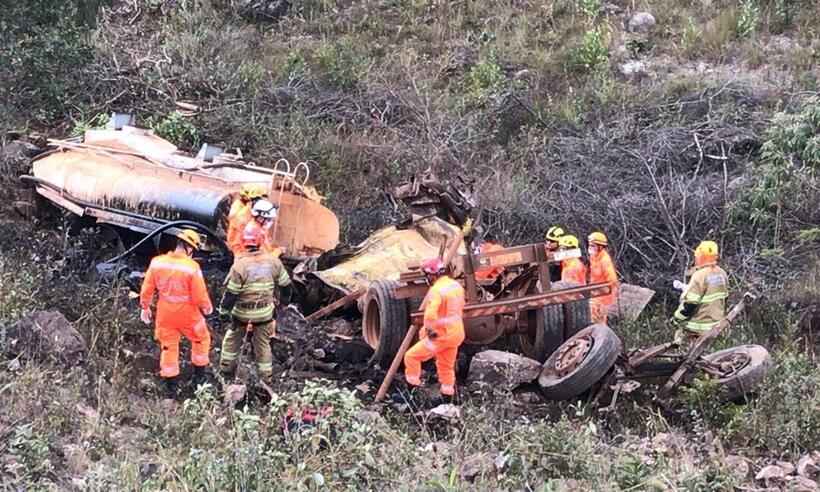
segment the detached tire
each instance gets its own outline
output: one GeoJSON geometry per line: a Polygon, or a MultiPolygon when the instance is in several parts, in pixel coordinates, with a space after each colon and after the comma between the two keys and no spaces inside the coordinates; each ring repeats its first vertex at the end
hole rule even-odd
{"type": "Polygon", "coordinates": [[[364,308],[362,325],[364,340],[375,351],[369,363],[379,364],[384,370],[389,367],[409,327],[409,319],[407,303],[405,299],[396,299],[393,294],[393,289],[399,285],[394,281],[374,281],[369,287],[364,298],[364,308]]]}
{"type": "MultiPolygon", "coordinates": [[[[538,361],[543,362],[560,347],[563,342],[583,328],[590,325],[590,311],[588,298],[566,304],[569,316],[565,327],[564,305],[556,304],[548,305],[543,308],[544,320],[542,325],[538,326],[535,311],[529,312],[528,317],[529,331],[515,336],[518,350],[521,354],[538,361]]],[[[558,281],[551,284],[551,290],[559,290],[577,287],[578,283],[558,281]]]]}
{"type": "Polygon", "coordinates": [[[736,400],[744,396],[759,385],[771,367],[771,358],[766,348],[758,345],[743,345],[712,353],[703,357],[708,362],[717,366],[724,366],[730,368],[731,373],[715,380],[721,388],[721,396],[728,401],[736,400]]]}
{"type": "Polygon", "coordinates": [[[544,363],[538,382],[545,397],[554,400],[566,400],[579,395],[601,380],[612,367],[622,351],[622,343],[617,335],[608,327],[602,324],[595,324],[581,330],[566,341],[544,363]]]}

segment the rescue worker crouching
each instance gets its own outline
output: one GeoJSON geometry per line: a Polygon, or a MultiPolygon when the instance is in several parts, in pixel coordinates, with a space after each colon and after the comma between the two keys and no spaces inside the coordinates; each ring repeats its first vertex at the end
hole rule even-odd
{"type": "Polygon", "coordinates": [[[269,385],[272,380],[272,356],[270,340],[275,334],[275,302],[274,293],[276,286],[280,286],[282,302],[288,302],[291,294],[291,280],[279,259],[261,249],[265,235],[263,230],[257,222],[251,221],[246,226],[242,236],[243,248],[247,251],[236,258],[226,279],[226,287],[219,309],[219,317],[222,322],[232,322],[232,327],[227,331],[223,340],[220,361],[220,370],[228,376],[234,373],[245,335],[248,330],[252,330],[252,343],[255,361],[260,379],[269,385]]]}
{"type": "Polygon", "coordinates": [[[695,269],[681,296],[681,301],[670,322],[678,328],[675,334],[675,343],[680,344],[693,341],[712,328],[725,317],[725,304],[728,297],[728,275],[717,263],[718,259],[718,245],[712,241],[702,241],[695,250],[695,269]]]}
{"type": "Polygon", "coordinates": [[[241,238],[244,229],[248,222],[252,221],[252,208],[257,201],[267,197],[267,192],[263,185],[252,183],[245,183],[240,189],[238,198],[232,203],[228,216],[227,243],[232,252],[236,255],[243,251],[241,238]]]}
{"type": "Polygon", "coordinates": [[[205,381],[205,369],[209,364],[211,337],[204,317],[212,313],[213,309],[200,267],[192,257],[194,252],[202,246],[202,239],[195,231],[186,229],[179,233],[176,249],[168,253],[153,258],[143,280],[140,295],[141,319],[146,325],[152,322],[151,304],[155,293],[158,294],[154,335],[161,347],[160,364],[160,375],[164,382],[168,396],[174,398],[177,392],[177,377],[180,371],[179,360],[179,343],[182,335],[192,342],[191,361],[194,368],[194,382],[199,385],[205,381]]]}
{"type": "Polygon", "coordinates": [[[450,399],[455,395],[456,383],[455,368],[458,350],[465,337],[462,317],[465,300],[463,286],[446,274],[444,265],[441,259],[435,258],[424,261],[421,268],[431,286],[423,302],[424,316],[418,342],[405,353],[404,360],[406,382],[412,386],[421,386],[421,363],[435,357],[437,373],[440,384],[440,391],[443,397],[450,399]]]}
{"type": "MultiPolygon", "coordinates": [[[[579,285],[585,285],[587,271],[586,267],[580,258],[568,258],[561,261],[561,281],[566,282],[570,282],[579,285]]],[[[561,250],[570,250],[579,248],[579,241],[575,235],[564,235],[559,240],[559,245],[561,250]]]]}
{"type": "Polygon", "coordinates": [[[593,232],[588,236],[589,270],[590,284],[608,282],[611,287],[611,294],[590,298],[591,321],[594,323],[607,324],[608,308],[616,302],[618,294],[618,279],[614,264],[608,252],[608,238],[601,232],[593,232]]]}

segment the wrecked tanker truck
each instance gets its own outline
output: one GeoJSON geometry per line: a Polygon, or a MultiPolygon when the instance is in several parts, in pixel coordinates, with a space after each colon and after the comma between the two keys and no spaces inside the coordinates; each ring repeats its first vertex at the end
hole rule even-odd
{"type": "MultiPolygon", "coordinates": [[[[158,228],[176,221],[194,222],[214,232],[217,236],[208,238],[208,248],[224,247],[228,211],[242,184],[255,183],[267,187],[271,202],[279,206],[279,218],[269,232],[272,243],[282,248],[286,257],[300,260],[333,249],[339,242],[339,222],[334,213],[321,204],[321,196],[307,184],[309,169],[306,163],[300,163],[293,168],[282,158],[270,169],[245,162],[240,155],[228,153],[217,147],[204,145],[197,156],[184,155],[172,144],[150,131],[132,126],[133,117],[115,114],[106,129],[87,130],[82,138],[49,141],[51,149],[33,159],[30,174],[20,178],[32,184],[38,196],[69,212],[86,224],[107,224],[148,235],[158,228]]],[[[179,231],[171,226],[165,233],[172,234],[179,231]]]]}

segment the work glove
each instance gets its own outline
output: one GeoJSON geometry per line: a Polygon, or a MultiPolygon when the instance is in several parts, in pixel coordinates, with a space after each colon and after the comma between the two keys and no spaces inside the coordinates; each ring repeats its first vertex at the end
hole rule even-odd
{"type": "Polygon", "coordinates": [[[152,313],[150,309],[142,309],[140,314],[140,318],[143,323],[147,325],[150,325],[152,320],[152,313]]]}
{"type": "Polygon", "coordinates": [[[682,291],[686,288],[686,284],[677,279],[673,281],[673,288],[676,290],[682,291]]]}

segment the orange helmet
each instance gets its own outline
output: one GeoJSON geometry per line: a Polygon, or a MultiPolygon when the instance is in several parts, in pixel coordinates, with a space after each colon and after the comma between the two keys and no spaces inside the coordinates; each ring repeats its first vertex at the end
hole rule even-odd
{"type": "Polygon", "coordinates": [[[254,221],[250,221],[244,229],[241,238],[242,247],[260,247],[264,241],[264,230],[259,224],[254,221]]]}
{"type": "Polygon", "coordinates": [[[601,232],[597,231],[592,233],[588,236],[588,243],[593,244],[600,246],[604,246],[604,247],[608,246],[608,240],[605,234],[601,232]]]}
{"type": "Polygon", "coordinates": [[[177,238],[183,241],[195,249],[199,249],[203,246],[203,242],[201,237],[196,231],[189,229],[183,229],[180,233],[176,234],[177,238]]]}

